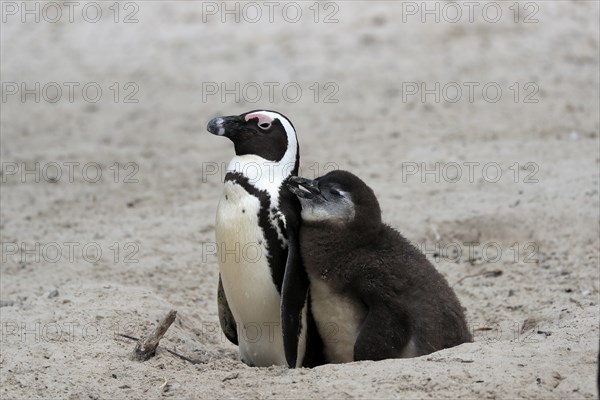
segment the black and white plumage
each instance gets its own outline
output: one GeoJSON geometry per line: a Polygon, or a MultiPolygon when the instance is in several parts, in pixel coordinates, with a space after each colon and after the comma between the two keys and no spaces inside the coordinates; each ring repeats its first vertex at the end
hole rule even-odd
{"type": "Polygon", "coordinates": [[[382,222],[379,204],[372,190],[359,178],[349,172],[337,170],[315,180],[293,177],[287,183],[290,190],[298,196],[302,205],[300,239],[301,252],[310,283],[312,310],[317,326],[324,339],[326,360],[335,363],[365,360],[414,357],[472,341],[461,306],[452,289],[421,252],[395,230],[382,222]]]}
{"type": "Polygon", "coordinates": [[[291,176],[297,174],[299,163],[299,147],[294,127],[286,117],[276,112],[260,110],[235,116],[219,117],[210,121],[206,129],[213,134],[229,138],[234,144],[236,155],[228,164],[223,191],[217,210],[216,229],[220,275],[218,297],[221,327],[230,341],[239,345],[241,358],[246,364],[256,366],[287,365],[291,367],[320,365],[323,361],[320,340],[310,312],[308,277],[302,264],[298,243],[299,216],[300,208],[299,202],[285,187],[284,182],[291,176]]]}

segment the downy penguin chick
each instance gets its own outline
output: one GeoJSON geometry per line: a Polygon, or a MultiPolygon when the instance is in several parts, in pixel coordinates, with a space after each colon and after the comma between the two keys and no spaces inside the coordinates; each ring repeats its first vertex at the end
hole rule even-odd
{"type": "Polygon", "coordinates": [[[291,176],[286,186],[299,198],[302,208],[301,214],[300,245],[302,258],[309,277],[312,311],[325,347],[325,354],[328,361],[333,363],[394,358],[416,357],[472,341],[459,300],[444,278],[419,250],[394,229],[382,222],[380,208],[374,192],[361,180],[349,172],[337,170],[314,180],[291,176]]]}

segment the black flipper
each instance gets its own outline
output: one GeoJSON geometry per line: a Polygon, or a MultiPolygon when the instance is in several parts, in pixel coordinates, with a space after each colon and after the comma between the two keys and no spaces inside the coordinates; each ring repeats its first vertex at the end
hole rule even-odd
{"type": "Polygon", "coordinates": [[[218,292],[218,309],[219,317],[221,328],[225,335],[233,344],[238,345],[237,329],[237,325],[228,304],[223,287],[221,277],[219,273],[218,292]]]}
{"type": "Polygon", "coordinates": [[[302,367],[311,368],[322,365],[327,363],[324,352],[324,346],[323,341],[319,333],[312,313],[311,300],[311,294],[309,289],[307,304],[307,322],[306,347],[302,367]]]}
{"type": "Polygon", "coordinates": [[[302,329],[302,311],[307,301],[309,286],[309,280],[301,260],[297,229],[293,224],[287,223],[288,250],[288,254],[281,294],[281,311],[284,348],[286,359],[290,368],[295,368],[298,356],[298,347],[299,339],[302,329]]]}

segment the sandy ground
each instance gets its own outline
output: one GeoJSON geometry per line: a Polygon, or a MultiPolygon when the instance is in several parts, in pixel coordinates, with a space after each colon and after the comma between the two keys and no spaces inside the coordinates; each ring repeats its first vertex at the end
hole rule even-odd
{"type": "Polygon", "coordinates": [[[463,17],[455,23],[456,10],[439,8],[439,15],[423,15],[423,4],[355,1],[320,5],[316,23],[313,2],[297,2],[303,16],[294,24],[294,9],[275,8],[270,22],[266,5],[258,22],[254,11],[246,8],[239,24],[223,13],[222,3],[149,1],[120,4],[117,16],[111,2],[99,2],[103,16],[93,24],[95,9],[79,4],[70,23],[66,7],[57,23],[55,10],[40,5],[40,22],[21,20],[20,3],[4,2],[1,44],[2,111],[1,116],[1,311],[0,397],[5,398],[363,398],[595,398],[598,345],[599,245],[599,7],[596,1],[522,2],[516,22],[512,2],[501,4],[502,15],[495,23],[494,4],[478,3],[469,22],[469,7],[458,2],[463,17]],[[205,123],[215,115],[234,114],[257,108],[277,109],[290,117],[298,130],[304,176],[313,177],[335,167],[351,170],[373,187],[380,200],[385,220],[425,250],[456,291],[467,313],[476,341],[419,358],[322,366],[314,369],[250,368],[239,362],[237,350],[219,333],[216,301],[217,261],[214,251],[214,215],[222,184],[221,166],[234,154],[229,142],[206,133],[205,123]],[[144,364],[128,360],[134,344],[117,334],[144,335],[172,307],[179,316],[160,344],[202,362],[193,365],[159,349],[157,356],[144,364]],[[231,89],[240,83],[239,102],[231,92],[222,99],[221,82],[231,89]],[[24,82],[33,92],[38,81],[40,101],[31,93],[21,98],[24,82]],[[103,94],[94,102],[98,86],[103,94]]]}

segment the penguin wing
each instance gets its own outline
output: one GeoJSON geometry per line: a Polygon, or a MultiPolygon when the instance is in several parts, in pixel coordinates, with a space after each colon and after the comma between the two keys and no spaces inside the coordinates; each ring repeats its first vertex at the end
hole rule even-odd
{"type": "Polygon", "coordinates": [[[286,359],[290,368],[295,368],[297,362],[299,337],[302,330],[301,322],[303,309],[306,303],[309,287],[309,280],[305,270],[301,259],[298,232],[298,228],[292,224],[288,223],[286,227],[288,242],[288,253],[281,294],[281,310],[284,348],[286,359]]]}
{"type": "Polygon", "coordinates": [[[238,346],[237,325],[232,313],[229,307],[226,296],[224,291],[222,281],[219,273],[218,292],[218,310],[221,329],[222,329],[229,341],[238,346]]]}

